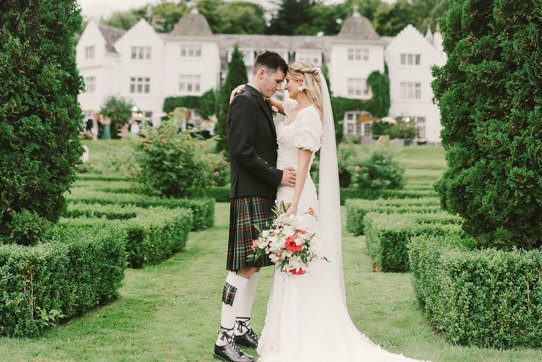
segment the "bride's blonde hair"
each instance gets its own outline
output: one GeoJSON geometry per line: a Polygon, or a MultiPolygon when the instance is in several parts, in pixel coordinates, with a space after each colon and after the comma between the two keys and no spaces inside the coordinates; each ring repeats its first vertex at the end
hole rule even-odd
{"type": "Polygon", "coordinates": [[[322,93],[320,81],[319,70],[315,65],[307,61],[299,61],[292,64],[288,67],[288,75],[293,79],[301,82],[303,88],[303,92],[305,92],[311,102],[313,102],[321,111],[323,108],[322,93]]]}

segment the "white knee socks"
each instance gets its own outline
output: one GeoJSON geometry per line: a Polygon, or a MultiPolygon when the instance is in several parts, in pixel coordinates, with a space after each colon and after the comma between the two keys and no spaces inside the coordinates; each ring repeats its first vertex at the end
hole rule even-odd
{"type": "Polygon", "coordinates": [[[221,326],[216,345],[223,346],[228,342],[226,337],[233,338],[233,331],[241,302],[245,298],[243,298],[249,280],[243,277],[238,275],[234,272],[230,271],[227,277],[224,285],[222,301],[221,326]]]}
{"type": "Polygon", "coordinates": [[[235,329],[235,335],[241,335],[245,333],[250,326],[250,320],[258,279],[258,272],[255,272],[248,280],[243,296],[240,301],[239,309],[237,315],[237,326],[235,329]]]}

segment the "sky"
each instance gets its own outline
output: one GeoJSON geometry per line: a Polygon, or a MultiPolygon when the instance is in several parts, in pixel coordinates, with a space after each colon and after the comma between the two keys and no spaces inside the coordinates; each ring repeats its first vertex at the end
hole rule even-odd
{"type": "MultiPolygon", "coordinates": [[[[161,0],[78,0],[81,6],[83,15],[87,18],[93,17],[97,19],[101,17],[109,17],[114,11],[125,11],[134,8],[138,8],[148,4],[157,4],[161,2],[161,0]]],[[[271,0],[252,0],[252,2],[259,3],[266,8],[273,7],[271,0]]],[[[326,0],[325,3],[332,4],[342,2],[342,0],[326,0]]],[[[384,0],[390,3],[396,0],[384,0]]]]}

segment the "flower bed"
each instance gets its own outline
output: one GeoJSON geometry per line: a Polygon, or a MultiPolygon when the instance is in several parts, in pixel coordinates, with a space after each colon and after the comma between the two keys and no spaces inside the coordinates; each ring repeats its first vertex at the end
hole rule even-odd
{"type": "Polygon", "coordinates": [[[542,251],[513,251],[509,252],[492,249],[478,250],[473,248],[474,239],[462,239],[456,235],[446,235],[429,237],[423,236],[413,238],[409,244],[410,263],[414,278],[414,287],[417,299],[424,308],[424,313],[435,329],[453,343],[489,348],[542,347],[542,251]]]}
{"type": "Polygon", "coordinates": [[[126,265],[126,254],[123,240],[125,231],[117,227],[102,229],[98,227],[79,229],[57,224],[50,232],[49,241],[33,247],[14,245],[0,245],[0,277],[2,281],[0,289],[0,335],[15,336],[37,336],[44,329],[62,319],[70,318],[86,311],[115,297],[123,279],[126,265]]]}
{"type": "Polygon", "coordinates": [[[369,253],[374,262],[376,271],[391,272],[404,272],[409,270],[409,262],[407,246],[411,238],[417,236],[424,234],[431,235],[462,234],[461,225],[462,218],[445,213],[425,214],[386,214],[371,212],[364,217],[363,225],[366,235],[366,242],[369,253]]]}
{"type": "Polygon", "coordinates": [[[93,227],[98,225],[105,229],[111,228],[124,230],[125,232],[123,240],[126,248],[128,265],[134,268],[139,268],[149,264],[155,264],[159,262],[184,248],[192,223],[192,211],[188,209],[168,209],[160,207],[152,207],[145,209],[130,206],[124,207],[113,205],[81,204],[71,204],[65,216],[77,218],[63,219],[62,223],[81,228],[93,227]]]}

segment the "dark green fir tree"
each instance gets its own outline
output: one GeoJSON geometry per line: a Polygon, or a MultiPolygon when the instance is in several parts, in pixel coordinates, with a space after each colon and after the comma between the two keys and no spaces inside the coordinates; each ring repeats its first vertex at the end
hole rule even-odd
{"type": "Polygon", "coordinates": [[[229,108],[229,103],[231,92],[239,85],[248,83],[247,73],[242,54],[239,50],[237,44],[235,44],[231,59],[228,65],[228,73],[225,81],[221,88],[220,93],[221,104],[219,120],[217,126],[217,131],[215,132],[220,138],[217,144],[217,152],[225,151],[225,154],[228,158],[227,121],[227,115],[229,108]]]}
{"type": "Polygon", "coordinates": [[[435,79],[433,88],[440,107],[443,127],[442,142],[447,151],[448,169],[436,187],[444,208],[465,218],[464,229],[475,237],[481,247],[534,249],[542,246],[542,67],[542,37],[540,37],[542,5],[540,1],[497,0],[492,1],[462,0],[455,2],[443,27],[444,48],[449,58],[444,66],[434,70],[435,79]]]}
{"type": "Polygon", "coordinates": [[[49,222],[57,221],[65,203],[64,194],[75,177],[75,166],[82,152],[78,136],[81,130],[82,112],[76,99],[84,84],[77,71],[73,49],[73,35],[81,26],[80,10],[76,0],[41,0],[31,1],[15,0],[0,2],[0,239],[12,243],[31,244],[37,241],[49,222]]]}

